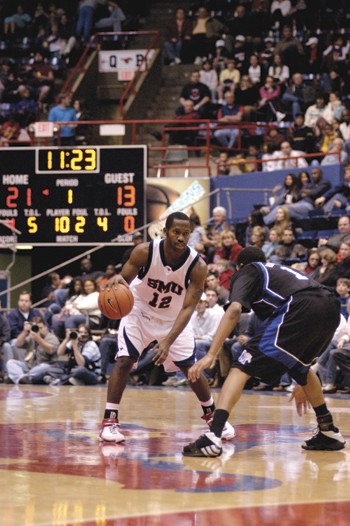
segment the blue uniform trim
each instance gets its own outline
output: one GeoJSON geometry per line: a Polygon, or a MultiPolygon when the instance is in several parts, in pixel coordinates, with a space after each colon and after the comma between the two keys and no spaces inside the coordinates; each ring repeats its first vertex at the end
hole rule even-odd
{"type": "Polygon", "coordinates": [[[150,268],[152,260],[153,252],[153,246],[154,244],[152,240],[149,245],[149,249],[147,261],[145,267],[141,268],[138,274],[138,278],[141,280],[148,272],[150,268]]]}
{"type": "Polygon", "coordinates": [[[188,288],[190,280],[190,275],[195,265],[198,261],[200,256],[198,253],[190,265],[186,274],[185,279],[185,287],[188,288]]]}
{"type": "Polygon", "coordinates": [[[264,331],[264,334],[259,344],[259,351],[266,356],[279,362],[289,370],[296,368],[303,374],[306,374],[308,370],[308,365],[306,365],[289,352],[278,345],[278,341],[280,330],[283,324],[285,316],[289,312],[290,306],[293,300],[293,295],[286,304],[282,306],[276,316],[268,324],[264,331]]]}
{"type": "Polygon", "coordinates": [[[126,329],[124,327],[123,333],[128,352],[130,357],[131,358],[136,361],[139,359],[140,355],[140,354],[136,348],[128,337],[126,333],[126,329]]]}

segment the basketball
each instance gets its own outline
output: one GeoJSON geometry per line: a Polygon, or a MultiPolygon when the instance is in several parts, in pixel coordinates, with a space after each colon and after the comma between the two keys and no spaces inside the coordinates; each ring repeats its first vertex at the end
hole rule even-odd
{"type": "Polygon", "coordinates": [[[98,301],[99,308],[102,314],[110,319],[118,320],[127,315],[131,310],[134,303],[134,299],[132,293],[128,287],[122,284],[116,284],[108,288],[106,288],[100,291],[98,301]]]}

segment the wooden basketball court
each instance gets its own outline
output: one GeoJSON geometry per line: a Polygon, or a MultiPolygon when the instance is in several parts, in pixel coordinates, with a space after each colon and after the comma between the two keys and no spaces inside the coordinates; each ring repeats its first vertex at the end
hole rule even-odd
{"type": "Polygon", "coordinates": [[[256,393],[247,390],[230,418],[236,429],[236,439],[225,444],[223,456],[217,459],[186,458],[181,455],[182,447],[207,428],[200,417],[202,412],[190,388],[157,388],[128,387],[121,405],[120,419],[127,436],[126,445],[103,445],[98,442],[98,430],[105,403],[106,387],[84,387],[0,386],[1,421],[0,526],[209,526],[213,525],[258,526],[348,526],[350,522],[350,405],[348,396],[332,395],[326,399],[348,444],[345,450],[337,452],[306,452],[301,449],[302,440],[311,437],[316,422],[312,411],[300,418],[285,393],[256,393]]]}

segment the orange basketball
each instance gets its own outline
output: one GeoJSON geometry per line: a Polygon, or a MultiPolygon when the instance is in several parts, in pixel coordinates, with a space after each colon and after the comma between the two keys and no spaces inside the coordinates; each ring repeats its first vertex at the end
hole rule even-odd
{"type": "Polygon", "coordinates": [[[98,301],[99,308],[102,314],[110,319],[118,320],[127,315],[131,310],[134,303],[134,299],[132,293],[128,287],[122,284],[116,284],[108,288],[106,288],[100,291],[98,301]]]}

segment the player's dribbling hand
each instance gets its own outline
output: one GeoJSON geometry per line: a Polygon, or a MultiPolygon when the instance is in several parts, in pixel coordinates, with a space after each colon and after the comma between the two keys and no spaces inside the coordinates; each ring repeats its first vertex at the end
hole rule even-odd
{"type": "Polygon", "coordinates": [[[189,369],[188,374],[188,379],[192,382],[194,382],[199,379],[200,376],[204,369],[212,368],[215,364],[216,360],[211,357],[212,356],[206,355],[204,357],[197,362],[189,369]]]}
{"type": "Polygon", "coordinates": [[[298,415],[301,416],[304,414],[306,414],[308,409],[312,407],[303,389],[300,385],[296,385],[289,399],[288,398],[288,402],[290,402],[294,399],[297,412],[298,415]]]}
{"type": "Polygon", "coordinates": [[[114,285],[122,284],[128,287],[129,287],[129,285],[125,279],[119,274],[118,274],[114,276],[107,281],[103,288],[110,288],[114,285]]]}

